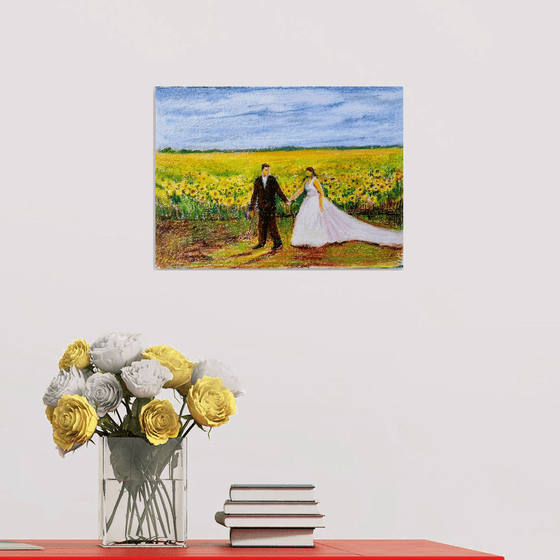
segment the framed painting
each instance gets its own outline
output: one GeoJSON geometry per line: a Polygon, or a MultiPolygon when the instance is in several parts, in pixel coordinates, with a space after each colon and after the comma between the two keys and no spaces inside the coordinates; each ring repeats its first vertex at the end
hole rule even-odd
{"type": "Polygon", "coordinates": [[[401,268],[403,259],[403,87],[155,87],[155,264],[157,268],[401,268]]]}

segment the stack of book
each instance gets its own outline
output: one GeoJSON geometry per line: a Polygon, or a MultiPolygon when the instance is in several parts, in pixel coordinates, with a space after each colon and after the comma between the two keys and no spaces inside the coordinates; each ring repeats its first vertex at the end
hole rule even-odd
{"type": "Polygon", "coordinates": [[[251,485],[235,484],[230,487],[230,499],[224,503],[224,509],[215,514],[216,521],[230,529],[230,544],[235,547],[314,547],[313,529],[323,527],[323,516],[318,511],[318,504],[314,499],[314,485],[251,485]]]}

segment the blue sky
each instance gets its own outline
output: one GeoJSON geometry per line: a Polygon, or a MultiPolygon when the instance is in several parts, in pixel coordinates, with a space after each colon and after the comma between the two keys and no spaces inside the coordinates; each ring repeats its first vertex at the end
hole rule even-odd
{"type": "Polygon", "coordinates": [[[305,147],[403,145],[403,89],[399,87],[304,87],[282,88],[244,87],[156,87],[156,149],[166,148],[203,150],[214,149],[227,150],[272,148],[286,146],[305,147]]]}

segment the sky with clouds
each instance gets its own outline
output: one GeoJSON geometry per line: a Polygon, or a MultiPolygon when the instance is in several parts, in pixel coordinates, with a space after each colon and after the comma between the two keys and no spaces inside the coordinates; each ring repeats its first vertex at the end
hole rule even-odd
{"type": "Polygon", "coordinates": [[[164,148],[202,150],[216,149],[223,150],[276,148],[285,146],[308,147],[351,146],[383,146],[403,144],[403,89],[399,87],[304,87],[282,88],[242,87],[156,87],[156,149],[164,148]]]}

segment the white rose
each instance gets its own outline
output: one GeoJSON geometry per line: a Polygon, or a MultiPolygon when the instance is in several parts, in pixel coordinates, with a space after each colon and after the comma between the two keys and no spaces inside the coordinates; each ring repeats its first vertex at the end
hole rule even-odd
{"type": "Polygon", "coordinates": [[[166,367],[161,365],[160,361],[151,359],[133,362],[131,365],[123,368],[121,376],[127,388],[134,396],[142,398],[149,398],[153,397],[159,393],[165,383],[173,379],[173,373],[166,367]]]}
{"type": "Polygon", "coordinates": [[[60,398],[65,394],[72,395],[78,395],[83,396],[83,392],[85,387],[87,377],[83,371],[78,369],[74,366],[71,366],[70,370],[61,370],[57,376],[53,378],[44,395],[43,401],[46,406],[57,406],[60,398]]]}
{"type": "Polygon", "coordinates": [[[123,367],[130,365],[133,362],[141,359],[142,351],[142,347],[139,338],[140,334],[109,333],[104,336],[96,340],[90,347],[91,360],[95,366],[104,372],[119,373],[123,367]]]}
{"type": "Polygon", "coordinates": [[[87,380],[83,395],[97,411],[98,417],[102,417],[108,413],[114,411],[119,405],[123,396],[123,390],[117,378],[112,373],[95,373],[87,380]]]}
{"type": "Polygon", "coordinates": [[[191,385],[193,385],[200,379],[205,376],[219,378],[222,380],[222,386],[228,388],[236,398],[243,395],[246,395],[246,391],[242,386],[240,381],[233,373],[230,367],[222,362],[212,359],[208,360],[203,360],[195,365],[193,373],[191,377],[191,385]]]}

